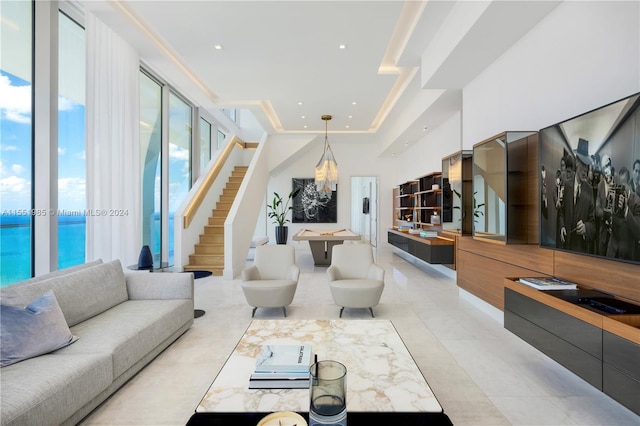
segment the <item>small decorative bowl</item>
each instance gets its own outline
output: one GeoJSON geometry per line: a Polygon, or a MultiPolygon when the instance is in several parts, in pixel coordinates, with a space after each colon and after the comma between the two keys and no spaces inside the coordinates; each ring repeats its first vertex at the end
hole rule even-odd
{"type": "Polygon", "coordinates": [[[288,411],[278,412],[272,413],[268,415],[261,419],[257,426],[307,426],[307,422],[302,416],[297,413],[288,411]]]}

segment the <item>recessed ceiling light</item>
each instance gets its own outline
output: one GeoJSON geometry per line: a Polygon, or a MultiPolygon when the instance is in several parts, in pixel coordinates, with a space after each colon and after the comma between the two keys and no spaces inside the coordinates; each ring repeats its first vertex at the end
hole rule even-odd
{"type": "Polygon", "coordinates": [[[423,131],[426,131],[428,128],[429,127],[425,125],[423,128],[423,131]]]}
{"type": "Polygon", "coordinates": [[[354,117],[351,115],[349,115],[348,118],[351,119],[354,117]]]}
{"type": "Polygon", "coordinates": [[[338,48],[343,50],[346,49],[347,45],[346,47],[346,44],[339,44],[338,48]]]}
{"type": "Polygon", "coordinates": [[[352,105],[356,105],[358,103],[354,101],[353,100],[352,105]]]}
{"type": "Polygon", "coordinates": [[[306,125],[302,126],[306,129],[308,126],[306,125]]]}
{"type": "Polygon", "coordinates": [[[405,146],[408,146],[409,144],[409,142],[407,141],[405,141],[405,146]]]}
{"type": "Polygon", "coordinates": [[[214,48],[217,50],[223,50],[223,46],[220,44],[214,44],[214,48]]]}
{"type": "Polygon", "coordinates": [[[392,156],[395,157],[396,153],[394,152],[392,152],[392,156]]]}
{"type": "Polygon", "coordinates": [[[347,128],[350,128],[350,126],[348,125],[344,126],[347,128]]]}
{"type": "Polygon", "coordinates": [[[298,102],[298,105],[303,105],[303,102],[299,101],[301,102],[298,102]]]}
{"type": "Polygon", "coordinates": [[[303,115],[302,114],[301,119],[305,119],[306,117],[307,116],[303,115]]]}

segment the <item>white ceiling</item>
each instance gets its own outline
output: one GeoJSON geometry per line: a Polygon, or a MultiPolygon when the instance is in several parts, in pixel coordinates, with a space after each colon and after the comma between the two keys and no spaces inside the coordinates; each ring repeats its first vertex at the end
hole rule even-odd
{"type": "Polygon", "coordinates": [[[413,143],[424,135],[424,125],[432,129],[460,108],[462,88],[544,17],[559,2],[531,1],[365,1],[207,1],[87,0],[78,2],[130,42],[141,54],[142,60],[199,104],[211,108],[233,107],[251,109],[268,133],[316,133],[324,131],[323,113],[334,115],[328,129],[332,133],[341,133],[353,140],[363,139],[356,134],[375,134],[386,128],[385,138],[390,138],[389,145],[413,143]],[[223,50],[215,50],[214,44],[222,44],[223,50]],[[338,49],[343,42],[347,49],[338,49]]]}

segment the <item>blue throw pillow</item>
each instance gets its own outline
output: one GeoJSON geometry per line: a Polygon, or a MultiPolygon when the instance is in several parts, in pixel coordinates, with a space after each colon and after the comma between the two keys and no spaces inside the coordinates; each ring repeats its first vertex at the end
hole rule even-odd
{"type": "Polygon", "coordinates": [[[0,367],[4,367],[17,362],[54,351],[70,344],[77,340],[71,333],[53,291],[49,290],[42,296],[28,304],[25,308],[4,305],[0,305],[0,352],[1,356],[0,367]]]}

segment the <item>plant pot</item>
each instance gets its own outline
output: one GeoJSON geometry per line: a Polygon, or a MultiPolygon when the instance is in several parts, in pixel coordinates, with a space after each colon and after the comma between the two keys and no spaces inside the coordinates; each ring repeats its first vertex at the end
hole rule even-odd
{"type": "Polygon", "coordinates": [[[285,244],[287,243],[288,235],[288,227],[286,226],[276,226],[275,229],[276,244],[285,244]]]}

